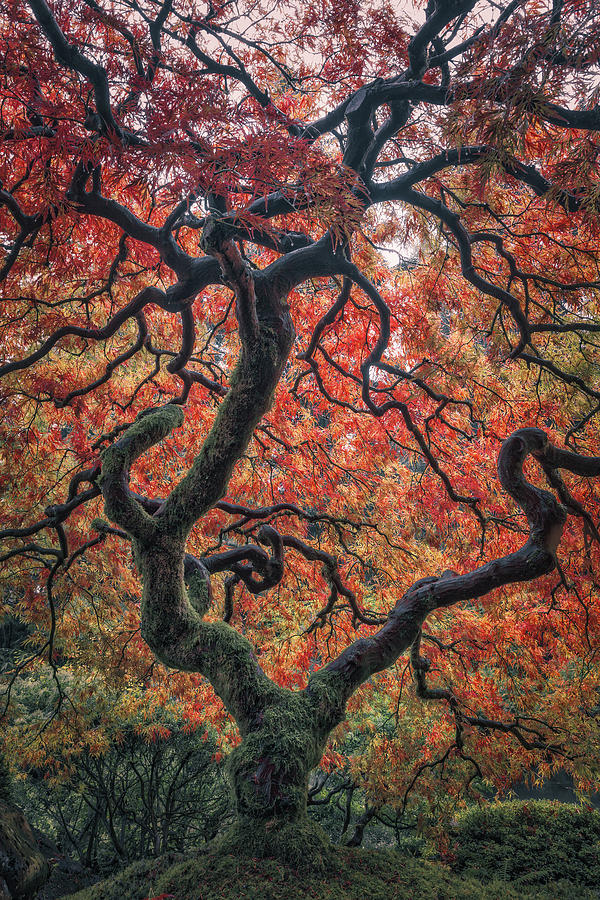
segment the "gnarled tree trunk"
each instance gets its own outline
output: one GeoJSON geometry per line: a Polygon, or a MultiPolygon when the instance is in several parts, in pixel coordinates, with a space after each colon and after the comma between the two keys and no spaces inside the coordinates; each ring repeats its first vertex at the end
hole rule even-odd
{"type": "MultiPolygon", "coordinates": [[[[483,595],[499,585],[532,579],[553,569],[556,551],[566,513],[553,495],[526,482],[521,470],[529,453],[539,460],[547,474],[560,466],[580,472],[581,458],[553,448],[542,431],[529,428],[515,432],[503,445],[498,464],[501,483],[528,515],[530,534],[522,549],[461,576],[451,573],[418,581],[399,599],[382,628],[372,637],[358,640],[311,677],[305,690],[294,692],[274,684],[261,669],[251,643],[226,622],[204,621],[211,602],[210,573],[224,568],[212,559],[198,560],[185,552],[186,539],[195,522],[224,496],[233,467],[243,453],[258,422],[268,409],[293,341],[293,331],[284,297],[292,282],[281,278],[277,262],[268,277],[246,269],[232,240],[216,224],[205,231],[205,246],[219,261],[225,278],[234,289],[242,348],[240,358],[212,428],[189,472],[164,501],[146,501],[129,492],[129,471],[134,460],[183,422],[181,408],[170,405],[144,415],[103,455],[101,485],[107,515],[130,535],[143,584],[141,632],[154,653],[167,665],[206,676],[239,727],[242,741],[229,757],[228,770],[237,816],[236,824],[222,840],[222,847],[256,856],[271,855],[295,864],[318,865],[326,852],[327,838],[307,817],[307,787],[310,770],[319,763],[329,733],[343,718],[347,700],[368,677],[388,667],[413,644],[417,647],[422,623],[431,611],[483,595]]],[[[271,545],[272,556],[257,547],[241,548],[248,559],[252,553],[259,563],[263,580],[256,581],[246,568],[245,582],[256,594],[278,582],[283,574],[283,540],[272,527],[264,532],[263,542],[271,545]]],[[[330,266],[347,272],[348,264],[328,248],[320,275],[330,266]]],[[[584,474],[600,472],[600,460],[591,460],[584,474]]],[[[318,270],[318,255],[310,262],[318,270]]]]}

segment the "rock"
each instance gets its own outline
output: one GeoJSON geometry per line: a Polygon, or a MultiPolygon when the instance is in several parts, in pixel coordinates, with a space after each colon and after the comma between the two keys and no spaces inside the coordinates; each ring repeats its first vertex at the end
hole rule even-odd
{"type": "Polygon", "coordinates": [[[50,874],[48,863],[39,850],[31,829],[22,813],[17,808],[0,799],[0,900],[28,900],[43,886],[50,874]]]}

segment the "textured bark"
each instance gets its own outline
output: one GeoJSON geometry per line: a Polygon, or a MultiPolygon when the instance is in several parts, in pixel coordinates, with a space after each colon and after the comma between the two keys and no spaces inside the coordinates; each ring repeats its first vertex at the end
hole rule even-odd
{"type": "Polygon", "coordinates": [[[148,448],[162,439],[184,420],[179,407],[167,406],[143,416],[103,454],[101,482],[107,516],[131,536],[135,558],[143,583],[141,627],[144,638],[164,664],[206,675],[245,735],[269,704],[280,703],[285,693],[267,678],[260,667],[251,643],[227,624],[202,621],[211,598],[208,572],[199,562],[186,557],[185,542],[190,529],[225,493],[233,468],[245,450],[261,417],[267,412],[295,336],[286,304],[269,281],[254,282],[223,230],[215,227],[206,230],[205,245],[217,258],[236,295],[242,345],[239,360],[212,427],[188,473],[155,512],[151,513],[129,492],[129,473],[132,463],[148,448]]]}
{"type": "MultiPolygon", "coordinates": [[[[10,218],[0,279],[16,274],[19,286],[36,285],[30,311],[39,325],[11,338],[22,315],[18,312],[3,325],[10,338],[0,377],[22,372],[69,350],[68,342],[104,342],[107,354],[106,376],[54,397],[41,377],[33,398],[62,408],[106,382],[118,367],[152,345],[144,310],[153,304],[181,318],[181,343],[165,368],[184,384],[175,404],[147,412],[103,453],[101,478],[95,465],[72,476],[66,503],[49,507],[37,525],[2,530],[1,537],[21,540],[48,528],[55,529],[59,550],[29,544],[2,557],[46,551],[57,559],[48,584],[86,548],[69,551],[64,522],[73,511],[102,491],[107,517],[129,536],[143,584],[141,631],[156,656],[168,666],[204,674],[239,725],[242,741],[229,758],[229,772],[240,823],[237,834],[241,848],[251,821],[264,846],[274,848],[272,822],[306,830],[306,780],[354,690],[412,647],[417,671],[420,627],[431,611],[480,597],[500,586],[533,579],[553,569],[566,513],[553,495],[526,482],[521,469],[528,454],[537,459],[551,487],[572,512],[585,516],[556,473],[563,467],[584,476],[600,475],[600,462],[553,447],[539,429],[521,429],[506,440],[499,458],[499,480],[528,517],[529,535],[521,550],[462,574],[449,573],[420,580],[400,597],[379,632],[357,641],[311,677],[305,691],[291,692],[276,685],[263,673],[251,643],[226,622],[205,621],[211,606],[211,574],[225,570],[257,595],[281,581],[288,548],[322,564],[333,600],[316,617],[324,623],[338,597],[346,597],[355,622],[372,623],[340,580],[334,557],[266,527],[256,533],[258,541],[201,561],[185,552],[190,529],[224,497],[233,470],[269,407],[295,338],[285,299],[294,287],[322,277],[343,276],[340,297],[316,324],[302,357],[322,394],[332,401],[313,354],[326,351],[319,338],[340,320],[354,285],[365,294],[372,318],[356,360],[360,376],[331,357],[338,375],[360,389],[364,412],[379,418],[399,412],[414,449],[440,478],[451,500],[479,512],[477,498],[459,496],[436,456],[396,386],[408,383],[437,405],[425,428],[450,404],[475,412],[468,401],[440,394],[415,367],[406,372],[392,362],[393,309],[352,259],[360,213],[375,205],[399,201],[427,219],[457,251],[463,278],[485,297],[498,301],[493,324],[507,312],[508,354],[580,390],[597,408],[600,394],[580,376],[539,355],[532,340],[536,332],[590,335],[600,326],[576,312],[598,282],[564,283],[522,269],[511,228],[496,212],[484,231],[469,232],[471,201],[442,179],[444,172],[472,166],[487,179],[496,169],[526,190],[569,213],[590,211],[595,196],[586,181],[586,158],[547,132],[549,160],[556,150],[556,165],[537,171],[537,151],[523,144],[524,162],[511,154],[503,128],[486,128],[493,121],[536,129],[546,121],[559,129],[600,130],[600,108],[584,86],[595,51],[565,41],[570,29],[598,36],[591,15],[556,0],[545,13],[530,3],[536,23],[531,41],[520,42],[527,3],[509,2],[493,16],[470,16],[477,0],[431,0],[414,31],[407,30],[402,69],[383,55],[382,76],[357,84],[317,121],[301,121],[302,103],[284,115],[267,89],[285,71],[268,50],[247,37],[255,26],[243,17],[240,34],[229,33],[241,57],[225,42],[215,56],[199,41],[215,11],[187,27],[169,0],[150,18],[133,3],[121,21],[87,0],[85,29],[64,28],[68,11],[43,0],[28,0],[34,18],[14,20],[21,44],[6,43],[8,74],[21,79],[3,114],[2,139],[15,155],[16,184],[0,186],[0,204],[10,218]],[[220,403],[216,418],[189,471],[162,502],[133,496],[128,477],[134,461],[181,424],[191,384],[202,383],[220,403]],[[195,325],[192,302],[210,285],[232,289],[242,350],[228,387],[194,370],[195,325]],[[53,261],[56,236],[82,214],[96,240],[105,221],[122,233],[102,291],[96,264],[61,307],[54,332],[47,299],[68,269],[53,261]],[[127,243],[140,241],[161,259],[155,278],[170,287],[146,286],[120,310],[113,309],[112,286],[133,272],[125,266],[127,243]],[[206,112],[169,121],[160,104],[146,117],[151,99],[142,99],[160,68],[175,98],[206,90],[206,112]],[[311,168],[318,158],[302,154],[322,136],[323,161],[334,162],[327,145],[334,139],[340,147],[339,188],[311,168]],[[280,127],[279,138],[255,146],[245,110],[247,98],[267,112],[265,138],[280,127]],[[146,194],[155,200],[155,177],[179,154],[186,178],[161,186],[160,208],[146,209],[146,194]],[[489,275],[476,249],[483,242],[511,272],[509,281],[489,275]],[[135,321],[138,335],[129,349],[112,359],[111,339],[135,321]],[[452,146],[457,118],[465,116],[465,130],[490,143],[452,146]],[[49,48],[38,79],[25,63],[45,44],[29,39],[36,31],[49,48]],[[96,328],[93,299],[109,291],[108,321],[96,328]],[[258,271],[253,266],[273,257],[244,250],[242,242],[275,249],[280,256],[258,271]],[[565,308],[538,300],[556,288],[571,292],[565,308]],[[64,106],[59,123],[46,102],[61,84],[64,106]],[[562,108],[557,86],[570,71],[577,77],[562,97],[579,108],[562,108]],[[56,167],[62,172],[40,191],[38,165],[56,167]],[[107,39],[99,61],[88,55],[98,26],[107,39]],[[342,222],[327,212],[332,187],[341,199],[342,222]],[[267,174],[289,134],[293,155],[281,154],[281,171],[267,174]],[[271,161],[265,169],[245,164],[264,147],[271,161]],[[198,256],[191,237],[179,238],[188,228],[203,229],[198,256]],[[240,133],[239,167],[229,138],[234,129],[240,133]],[[137,38],[148,28],[148,59],[137,38]],[[139,167],[143,158],[156,169],[145,178],[139,167]],[[311,208],[311,218],[298,224],[297,213],[311,208]],[[33,140],[31,159],[18,148],[33,140]],[[233,121],[221,116],[232,99],[233,121]],[[191,190],[191,160],[199,162],[191,190]],[[376,370],[394,377],[376,381],[376,370]],[[538,85],[535,66],[544,63],[538,85]]],[[[572,241],[568,222],[556,237],[584,278],[595,247],[572,241]]],[[[298,74],[290,71],[281,86],[292,89],[298,74]]],[[[170,350],[155,348],[158,370],[170,350]]],[[[341,64],[340,93],[350,71],[341,64]]],[[[47,647],[53,660],[54,622],[47,647]]],[[[595,523],[585,520],[600,541],[595,523]]]]}
{"type": "MultiPolygon", "coordinates": [[[[517,431],[504,442],[497,464],[500,482],[528,516],[529,536],[522,549],[462,575],[451,573],[418,581],[400,598],[385,624],[373,637],[357,640],[336,659],[312,675],[305,691],[294,692],[276,685],[262,671],[251,643],[225,622],[206,622],[203,618],[211,603],[210,574],[202,562],[186,555],[185,541],[192,524],[224,495],[232,469],[269,404],[291,344],[291,331],[285,327],[286,313],[280,303],[277,329],[258,318],[256,331],[250,311],[246,310],[245,339],[239,364],[213,426],[190,472],[163,503],[140,504],[128,490],[128,474],[132,461],[182,421],[181,410],[167,406],[142,418],[104,454],[102,484],[107,514],[130,533],[143,584],[142,635],[164,664],[205,675],[239,726],[243,742],[228,757],[228,774],[239,820],[226,838],[229,850],[287,856],[288,850],[295,859],[295,838],[299,833],[317,856],[324,851],[322,837],[309,822],[306,811],[308,775],[319,762],[329,733],[343,719],[346,703],[356,688],[374,673],[388,667],[418,639],[423,621],[433,610],[482,596],[500,585],[529,580],[551,571],[567,513],[553,495],[526,482],[522,470],[525,458],[531,453],[548,473],[560,466],[594,475],[600,471],[600,459],[583,462],[579,456],[554,449],[541,430],[528,428],[517,431]]],[[[276,549],[277,565],[282,566],[282,545],[272,534],[268,540],[276,549]]],[[[252,304],[254,296],[245,277],[239,292],[252,304]]]]}
{"type": "Polygon", "coordinates": [[[25,900],[32,897],[43,886],[50,874],[48,863],[39,850],[35,839],[29,825],[21,812],[10,804],[0,799],[0,898],[8,900],[25,900]]]}
{"type": "MultiPolygon", "coordinates": [[[[184,421],[180,408],[169,405],[143,416],[103,456],[101,484],[107,515],[130,534],[143,586],[141,627],[143,636],[158,658],[171,667],[203,673],[238,724],[243,741],[229,756],[228,772],[238,820],[225,839],[228,849],[255,855],[268,854],[298,861],[297,835],[303,834],[304,856],[313,860],[325,851],[323,836],[307,819],[307,787],[310,770],[319,763],[328,735],[343,718],[348,698],[372,674],[388,667],[418,639],[423,621],[431,611],[481,596],[502,585],[529,580],[551,571],[567,513],[553,495],[528,483],[521,472],[525,458],[533,454],[548,476],[558,466],[589,474],[600,473],[600,460],[586,461],[551,446],[542,430],[528,428],[517,431],[504,442],[498,461],[499,481],[527,515],[530,534],[522,549],[464,574],[446,573],[416,582],[398,601],[382,628],[372,637],[357,640],[336,659],[312,675],[305,691],[294,692],[276,685],[262,671],[251,643],[225,622],[207,622],[203,619],[211,604],[210,572],[220,568],[186,555],[185,542],[193,524],[224,496],[233,468],[245,450],[260,419],[269,408],[294,337],[283,295],[294,278],[282,263],[274,264],[270,279],[255,279],[245,267],[224,226],[218,223],[205,233],[205,247],[218,261],[224,277],[234,291],[242,345],[239,361],[212,427],[189,472],[163,502],[144,502],[129,491],[129,471],[133,461],[184,421]]],[[[263,581],[245,580],[257,592],[276,582],[283,572],[283,542],[273,528],[263,538],[273,551],[271,561],[257,545],[246,549],[248,556],[263,566],[263,581]]]]}

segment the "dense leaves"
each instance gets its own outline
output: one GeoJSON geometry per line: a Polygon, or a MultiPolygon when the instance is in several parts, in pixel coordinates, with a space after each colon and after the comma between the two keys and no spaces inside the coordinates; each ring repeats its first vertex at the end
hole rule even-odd
{"type": "Polygon", "coordinates": [[[158,664],[140,634],[140,576],[150,602],[193,555],[210,575],[212,595],[203,600],[208,623],[226,622],[251,642],[263,671],[280,687],[303,690],[314,670],[356,671],[343,691],[347,704],[320,764],[367,792],[369,810],[390,804],[402,816],[416,794],[443,818],[487,784],[504,791],[529,768],[540,779],[559,766],[571,771],[583,792],[597,780],[599,646],[597,476],[599,228],[598,66],[600,17],[594,0],[429,3],[410,10],[382,0],[284,4],[116,0],[73,3],[9,0],[2,20],[0,226],[3,247],[0,388],[2,395],[2,610],[28,625],[28,635],[7,656],[6,749],[23,766],[58,768],[66,734],[74,756],[109,752],[115,718],[146,723],[148,741],[160,707],[178,703],[191,731],[213,722],[227,747],[240,740],[223,706],[247,721],[213,671],[165,646],[166,622],[177,622],[175,601],[144,632],[159,657],[185,674],[158,664]],[[497,481],[496,462],[502,442],[523,426],[543,429],[551,443],[542,447],[537,432],[513,439],[527,448],[526,477],[553,490],[569,514],[555,560],[560,511],[519,488],[520,462],[505,466],[505,494],[497,481]],[[39,668],[53,672],[56,699],[40,718],[19,718],[14,688],[39,668]],[[192,519],[170,567],[153,554],[158,530],[172,538],[178,515],[192,519]],[[374,638],[387,621],[395,652],[363,662],[356,636],[374,638]],[[175,405],[185,409],[185,424],[170,431],[158,419],[175,405]]]}

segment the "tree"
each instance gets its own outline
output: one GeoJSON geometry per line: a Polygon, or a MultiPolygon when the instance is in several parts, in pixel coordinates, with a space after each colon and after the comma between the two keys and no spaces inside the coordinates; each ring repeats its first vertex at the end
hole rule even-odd
{"type": "MultiPolygon", "coordinates": [[[[592,455],[600,397],[595,387],[598,269],[598,59],[600,15],[593,1],[488,3],[484,0],[436,0],[411,12],[380,0],[289,4],[117,0],[73,5],[11,2],[3,27],[2,177],[4,400],[8,512],[27,521],[4,528],[7,606],[46,633],[36,649],[56,671],[81,659],[72,651],[83,626],[82,597],[109,597],[96,619],[108,659],[123,652],[101,620],[132,622],[136,577],[142,582],[141,635],[165,667],[206,677],[240,731],[227,765],[239,817],[225,844],[257,852],[318,857],[324,840],[306,818],[307,780],[360,688],[377,675],[401,704],[403,673],[392,669],[406,651],[419,698],[439,700],[444,713],[423,730],[413,705],[413,730],[391,758],[380,752],[386,736],[372,740],[373,788],[384,798],[410,748],[421,751],[402,802],[420,774],[453,768],[502,784],[502,737],[544,766],[571,763],[585,787],[598,714],[595,484],[600,458],[592,455]],[[535,485],[534,462],[551,490],[535,485]],[[501,493],[492,474],[497,454],[501,493]],[[382,244],[398,262],[386,265],[382,244]]],[[[370,707],[386,717],[385,694],[374,692],[370,707]]]]}
{"type": "MultiPolygon", "coordinates": [[[[30,811],[31,825],[64,854],[97,871],[113,872],[116,863],[199,847],[215,836],[228,814],[227,793],[220,768],[215,762],[215,736],[205,731],[202,737],[184,728],[186,723],[164,711],[161,724],[148,734],[143,720],[134,721],[124,718],[122,707],[108,725],[118,730],[104,748],[85,747],[77,753],[67,743],[60,760],[60,750],[54,751],[55,762],[62,762],[62,771],[39,769],[21,785],[21,805],[30,811]]],[[[36,715],[45,688],[51,697],[53,685],[41,685],[33,683],[18,685],[20,714],[36,715]]]]}

